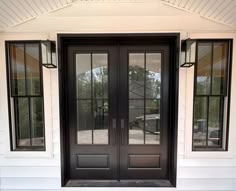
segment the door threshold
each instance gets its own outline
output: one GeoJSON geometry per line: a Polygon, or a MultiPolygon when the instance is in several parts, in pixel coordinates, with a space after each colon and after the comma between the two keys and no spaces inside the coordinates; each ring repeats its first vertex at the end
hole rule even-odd
{"type": "Polygon", "coordinates": [[[119,180],[121,181],[115,180],[71,180],[67,181],[65,187],[173,187],[173,186],[169,180],[163,179],[161,180],[119,180]]]}

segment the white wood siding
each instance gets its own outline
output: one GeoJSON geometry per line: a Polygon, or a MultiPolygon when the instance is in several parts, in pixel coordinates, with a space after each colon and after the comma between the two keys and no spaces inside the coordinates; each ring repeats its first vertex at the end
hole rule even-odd
{"type": "MultiPolygon", "coordinates": [[[[182,40],[188,37],[195,38],[234,38],[233,68],[231,100],[231,114],[230,127],[229,148],[228,152],[191,152],[192,107],[193,103],[192,97],[193,95],[193,67],[189,69],[180,68],[179,93],[178,151],[177,172],[177,188],[134,188],[131,190],[154,191],[197,191],[236,190],[236,116],[235,118],[236,108],[236,33],[229,27],[206,20],[190,13],[187,13],[165,5],[149,1],[146,3],[107,3],[103,6],[99,3],[89,3],[82,1],[81,2],[62,10],[43,16],[21,25],[10,28],[3,33],[0,33],[0,128],[0,190],[14,191],[19,190],[29,191],[36,190],[65,190],[73,190],[88,191],[92,190],[109,191],[111,188],[61,188],[61,184],[59,116],[58,73],[58,69],[48,70],[44,70],[45,106],[45,110],[51,115],[47,119],[47,124],[46,129],[48,132],[46,153],[29,152],[17,153],[9,152],[9,135],[8,112],[6,81],[5,44],[5,40],[14,40],[49,39],[56,40],[56,35],[61,32],[86,33],[133,32],[180,32],[182,40]],[[154,6],[158,11],[155,12],[154,6]],[[132,5],[132,9],[128,8],[132,5]]],[[[130,191],[132,188],[112,188],[115,191],[121,190],[130,191]]]]}

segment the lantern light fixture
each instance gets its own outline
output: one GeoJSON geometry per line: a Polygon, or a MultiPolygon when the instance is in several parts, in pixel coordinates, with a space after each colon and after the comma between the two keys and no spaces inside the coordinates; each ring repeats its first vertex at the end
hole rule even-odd
{"type": "Polygon", "coordinates": [[[56,55],[56,45],[55,41],[45,40],[46,41],[41,41],[41,45],[42,59],[42,65],[48,68],[57,68],[56,55]]]}
{"type": "Polygon", "coordinates": [[[192,39],[185,39],[187,40],[183,40],[181,44],[181,50],[183,57],[182,61],[183,60],[184,61],[181,65],[181,67],[189,67],[193,66],[196,62],[196,40],[192,39]]]}

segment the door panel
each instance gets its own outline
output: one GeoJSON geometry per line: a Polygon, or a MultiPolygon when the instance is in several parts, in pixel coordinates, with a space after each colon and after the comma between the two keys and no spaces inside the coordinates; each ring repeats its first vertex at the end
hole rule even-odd
{"type": "Polygon", "coordinates": [[[111,46],[74,46],[70,45],[68,49],[68,85],[69,125],[70,131],[69,135],[70,139],[70,177],[73,179],[117,179],[117,158],[118,150],[116,142],[116,126],[117,113],[116,108],[117,101],[115,96],[117,79],[116,78],[117,72],[116,74],[117,47],[111,46]]]}
{"type": "Polygon", "coordinates": [[[167,144],[168,122],[166,119],[168,118],[168,91],[169,85],[168,81],[169,75],[168,71],[169,55],[169,48],[167,45],[153,46],[122,46],[120,49],[120,57],[121,61],[120,70],[120,85],[119,98],[119,115],[120,119],[124,120],[124,136],[120,137],[123,143],[120,147],[120,179],[150,179],[167,178],[167,162],[168,154],[167,150],[168,146],[167,144]]]}

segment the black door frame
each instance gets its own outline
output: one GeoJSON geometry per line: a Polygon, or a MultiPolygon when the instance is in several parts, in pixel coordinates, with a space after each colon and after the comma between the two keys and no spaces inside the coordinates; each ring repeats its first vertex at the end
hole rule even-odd
{"type": "Polygon", "coordinates": [[[127,33],[117,34],[58,34],[57,38],[58,46],[58,69],[59,87],[60,121],[60,130],[61,152],[61,187],[65,186],[68,181],[69,175],[67,169],[69,169],[68,163],[69,151],[67,143],[69,139],[68,134],[66,130],[67,119],[66,102],[66,95],[64,89],[66,85],[66,66],[67,52],[66,52],[68,44],[78,43],[80,44],[113,43],[121,39],[125,42],[127,40],[128,42],[132,41],[133,43],[137,42],[139,44],[145,43],[154,44],[161,42],[168,42],[171,48],[170,53],[170,92],[169,103],[170,101],[169,116],[170,120],[169,121],[170,132],[169,143],[170,146],[169,151],[169,180],[172,186],[176,187],[177,155],[177,145],[178,111],[178,97],[179,75],[179,64],[180,42],[180,33],[127,33]]]}

